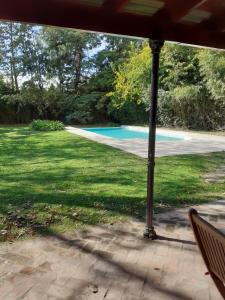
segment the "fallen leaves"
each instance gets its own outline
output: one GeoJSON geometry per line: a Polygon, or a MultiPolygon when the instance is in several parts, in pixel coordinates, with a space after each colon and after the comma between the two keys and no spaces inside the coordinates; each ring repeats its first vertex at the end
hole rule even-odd
{"type": "Polygon", "coordinates": [[[55,222],[55,217],[54,213],[47,213],[45,217],[42,221],[39,216],[39,211],[33,207],[33,204],[29,201],[27,201],[21,205],[20,204],[20,208],[11,206],[12,204],[9,205],[9,209],[7,215],[1,218],[0,222],[1,226],[0,237],[0,241],[10,241],[16,239],[18,239],[24,235],[33,235],[43,228],[47,228],[47,227],[55,222]]]}

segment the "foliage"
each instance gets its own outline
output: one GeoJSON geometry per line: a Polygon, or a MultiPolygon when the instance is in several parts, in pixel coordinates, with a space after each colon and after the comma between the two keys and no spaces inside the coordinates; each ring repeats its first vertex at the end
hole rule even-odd
{"type": "Polygon", "coordinates": [[[115,87],[115,91],[113,94],[113,107],[119,108],[123,106],[124,102],[128,101],[133,102],[138,104],[147,103],[149,98],[145,98],[146,94],[145,91],[149,89],[150,81],[149,83],[150,65],[150,52],[148,44],[144,42],[143,47],[139,52],[132,44],[131,49],[129,53],[130,57],[128,61],[123,64],[119,66],[118,70],[115,71],[116,77],[115,87]]]}
{"type": "Polygon", "coordinates": [[[0,98],[2,101],[5,95],[9,95],[13,93],[13,92],[10,87],[9,84],[7,84],[4,80],[3,76],[0,76],[0,98]]]}
{"type": "Polygon", "coordinates": [[[200,71],[204,79],[204,82],[212,98],[216,101],[224,104],[225,102],[225,79],[224,81],[225,75],[225,55],[224,51],[219,51],[205,50],[205,49],[199,51],[198,56],[200,68],[200,71]]]}
{"type": "Polygon", "coordinates": [[[58,121],[42,120],[33,120],[30,126],[33,130],[40,131],[55,131],[64,130],[64,126],[62,122],[58,121]]]}
{"type": "Polygon", "coordinates": [[[88,33],[82,33],[78,31],[73,30],[50,27],[43,27],[43,38],[46,43],[47,63],[48,77],[56,79],[59,87],[61,91],[67,90],[68,91],[72,91],[77,95],[79,91],[79,86],[84,84],[86,82],[89,75],[89,63],[86,58],[86,51],[90,51],[99,44],[100,39],[99,35],[96,35],[88,33]]]}
{"type": "MultiPolygon", "coordinates": [[[[122,123],[147,123],[149,109],[151,62],[150,48],[146,41],[98,34],[84,33],[75,30],[8,22],[0,22],[0,123],[29,123],[34,119],[42,119],[59,120],[66,123],[82,124],[111,122],[122,123]]],[[[162,50],[159,77],[159,105],[158,124],[165,126],[177,126],[195,129],[215,130],[225,128],[225,121],[222,117],[225,113],[225,52],[189,47],[170,43],[166,43],[162,50]]]]}
{"type": "Polygon", "coordinates": [[[94,120],[96,107],[95,107],[97,102],[100,97],[101,99],[102,93],[100,92],[90,92],[90,94],[86,94],[76,97],[75,101],[71,105],[70,110],[71,112],[66,115],[66,122],[69,123],[76,123],[85,124],[90,123],[94,120]]]}
{"type": "Polygon", "coordinates": [[[150,58],[150,52],[148,44],[144,43],[141,51],[133,44],[130,45],[130,49],[129,53],[130,59],[119,66],[115,71],[116,80],[115,83],[115,91],[107,95],[112,97],[112,101],[109,107],[109,112],[112,117],[116,120],[124,123],[147,122],[147,113],[149,100],[150,80],[149,82],[150,66],[151,61],[150,58]]]}
{"type": "Polygon", "coordinates": [[[19,85],[18,78],[22,71],[21,56],[20,46],[22,41],[21,36],[21,30],[20,30],[22,25],[18,23],[6,22],[2,22],[0,25],[0,51],[1,63],[0,65],[4,75],[9,77],[10,82],[12,90],[19,91],[19,85]]]}
{"type": "Polygon", "coordinates": [[[160,91],[159,96],[159,106],[158,104],[159,112],[159,123],[164,126],[170,125],[178,127],[182,127],[194,129],[201,129],[210,130],[215,129],[219,126],[223,127],[224,121],[223,114],[221,114],[221,108],[214,100],[213,102],[211,98],[204,86],[192,85],[188,85],[184,86],[180,86],[171,91],[160,91]]]}
{"type": "Polygon", "coordinates": [[[119,124],[132,124],[139,123],[137,124],[147,123],[148,119],[148,113],[144,104],[140,104],[134,103],[131,101],[127,102],[124,102],[123,105],[118,108],[115,108],[113,103],[110,103],[109,107],[108,108],[108,113],[115,122],[119,124]]]}
{"type": "MultiPolygon", "coordinates": [[[[164,126],[175,126],[196,129],[213,130],[224,127],[225,123],[223,116],[225,112],[225,56],[223,52],[208,50],[201,50],[173,44],[166,44],[162,51],[159,78],[159,84],[160,88],[159,95],[159,104],[158,123],[164,126]]],[[[122,64],[116,72],[115,90],[112,94],[113,98],[111,105],[111,111],[117,115],[122,112],[122,118],[128,111],[132,119],[133,114],[129,112],[129,107],[133,105],[133,111],[138,111],[138,105],[143,104],[142,111],[149,109],[149,84],[150,82],[148,74],[151,68],[149,56],[149,47],[146,42],[139,48],[135,48],[131,51],[129,60],[122,64]]]]}
{"type": "Polygon", "coordinates": [[[162,49],[160,67],[160,87],[164,90],[172,90],[178,86],[182,86],[199,84],[202,78],[201,77],[199,67],[199,62],[197,56],[196,57],[197,52],[196,48],[179,45],[176,44],[166,43],[162,49]]]}
{"type": "MultiPolygon", "coordinates": [[[[92,59],[94,72],[93,73],[88,84],[85,88],[87,93],[93,92],[96,93],[101,93],[100,97],[96,98],[97,101],[95,106],[96,110],[94,114],[95,119],[99,121],[104,122],[104,120],[117,121],[118,120],[112,112],[112,108],[111,104],[112,98],[112,92],[114,89],[115,71],[120,65],[122,63],[128,59],[128,55],[130,48],[131,43],[139,47],[140,42],[136,40],[112,36],[102,36],[102,42],[105,46],[103,50],[97,52],[92,59]]],[[[120,118],[119,121],[122,121],[120,118]]]]}

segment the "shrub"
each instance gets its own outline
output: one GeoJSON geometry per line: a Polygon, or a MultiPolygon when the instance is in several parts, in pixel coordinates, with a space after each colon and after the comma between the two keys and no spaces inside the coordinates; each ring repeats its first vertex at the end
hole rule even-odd
{"type": "Polygon", "coordinates": [[[225,106],[210,98],[210,96],[207,90],[204,86],[196,85],[182,85],[184,86],[179,86],[174,89],[170,91],[159,91],[159,103],[158,107],[159,111],[158,118],[159,123],[163,126],[170,126],[183,127],[191,129],[211,130],[215,130],[224,127],[224,120],[225,106]]]}
{"type": "Polygon", "coordinates": [[[65,118],[66,123],[69,124],[76,124],[78,123],[83,124],[87,124],[92,122],[95,117],[96,112],[97,108],[96,106],[98,102],[101,98],[102,94],[101,92],[91,92],[75,97],[77,98],[72,98],[71,104],[68,110],[68,112],[65,118]]]}
{"type": "Polygon", "coordinates": [[[53,131],[64,130],[64,124],[62,122],[58,121],[40,120],[34,120],[30,125],[33,130],[40,131],[53,131]]]}

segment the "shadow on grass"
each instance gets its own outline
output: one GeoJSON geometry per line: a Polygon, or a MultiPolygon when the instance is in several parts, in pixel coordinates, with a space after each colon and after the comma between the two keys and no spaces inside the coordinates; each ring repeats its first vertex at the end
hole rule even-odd
{"type": "MultiPolygon", "coordinates": [[[[19,210],[23,203],[28,201],[32,203],[29,213],[25,210],[25,214],[34,213],[42,219],[48,214],[52,213],[57,214],[57,222],[62,223],[66,220],[71,223],[92,224],[111,222],[122,217],[133,217],[143,220],[145,216],[146,198],[146,160],[131,155],[104,145],[98,144],[65,132],[40,133],[32,132],[28,128],[18,127],[0,128],[0,195],[1,199],[0,208],[0,215],[7,216],[9,210],[19,210]]],[[[169,208],[186,204],[194,204],[211,199],[215,192],[219,194],[223,188],[219,185],[210,186],[205,184],[201,178],[202,174],[224,162],[225,154],[220,152],[215,154],[176,156],[157,159],[156,166],[155,198],[156,208],[169,208]]]]}

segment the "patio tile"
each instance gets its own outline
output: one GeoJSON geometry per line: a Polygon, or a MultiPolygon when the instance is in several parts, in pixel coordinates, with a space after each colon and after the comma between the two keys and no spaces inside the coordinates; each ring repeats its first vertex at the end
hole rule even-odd
{"type": "MultiPolygon", "coordinates": [[[[205,275],[206,269],[193,238],[187,219],[187,208],[168,212],[156,216],[156,231],[160,236],[160,240],[150,241],[142,239],[143,223],[135,220],[130,222],[116,224],[112,226],[101,226],[91,227],[84,231],[68,236],[57,235],[53,237],[42,237],[31,240],[16,242],[12,244],[1,244],[0,253],[0,300],[17,300],[21,299],[30,300],[61,300],[137,300],[186,300],[190,299],[197,300],[222,300],[209,275],[205,275]],[[171,218],[173,223],[171,228],[171,218]]],[[[216,226],[225,227],[225,214],[223,210],[225,202],[219,201],[203,205],[195,207],[216,226]],[[217,213],[217,218],[211,217],[217,213]]]]}

